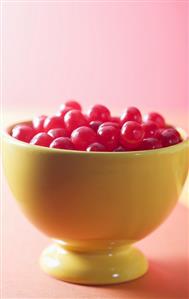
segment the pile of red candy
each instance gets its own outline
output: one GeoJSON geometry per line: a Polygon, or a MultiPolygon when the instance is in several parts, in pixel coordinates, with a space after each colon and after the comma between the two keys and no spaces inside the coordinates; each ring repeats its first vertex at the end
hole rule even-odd
{"type": "Polygon", "coordinates": [[[174,145],[182,141],[180,134],[173,126],[167,125],[162,115],[153,111],[142,118],[141,112],[135,107],[130,107],[125,110],[120,117],[111,116],[110,110],[106,107],[102,105],[94,105],[85,115],[82,111],[80,104],[74,100],[70,100],[61,106],[59,112],[55,115],[49,117],[42,115],[33,119],[32,125],[21,124],[14,127],[12,131],[12,137],[25,142],[35,145],[59,149],[102,152],[119,152],[141,150],[147,150],[156,149],[169,146],[174,145]]]}

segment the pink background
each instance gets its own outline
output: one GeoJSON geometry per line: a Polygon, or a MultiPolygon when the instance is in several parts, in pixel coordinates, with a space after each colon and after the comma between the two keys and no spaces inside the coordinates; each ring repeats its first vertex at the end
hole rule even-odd
{"type": "Polygon", "coordinates": [[[70,97],[79,99],[85,108],[96,102],[105,103],[117,113],[129,105],[137,105],[144,111],[155,110],[163,112],[168,119],[184,126],[187,124],[187,105],[188,101],[187,84],[187,2],[179,1],[163,1],[112,3],[94,2],[82,3],[26,3],[10,3],[4,4],[4,44],[4,88],[5,92],[4,105],[5,114],[18,111],[26,118],[37,111],[41,113],[54,112],[62,101],[70,97]]]}
{"type": "MultiPolygon", "coordinates": [[[[111,3],[44,3],[3,3],[3,107],[5,121],[11,121],[29,117],[36,113],[54,112],[61,102],[68,97],[74,97],[82,101],[84,108],[96,102],[103,102],[118,114],[127,105],[138,105],[144,112],[152,109],[161,111],[172,121],[186,127],[188,115],[187,72],[188,65],[187,54],[187,3],[182,1],[159,1],[141,2],[111,3]]],[[[3,204],[3,218],[5,229],[3,233],[3,261],[4,269],[2,282],[4,298],[83,298],[131,298],[135,299],[139,297],[144,298],[186,298],[188,293],[187,275],[188,255],[187,223],[188,215],[187,208],[178,205],[168,220],[153,234],[138,244],[150,260],[150,272],[143,278],[130,283],[111,287],[93,288],[72,285],[54,280],[43,274],[38,267],[38,258],[41,251],[49,242],[46,237],[37,232],[21,214],[13,199],[9,189],[3,184],[4,199],[3,204]]]]}

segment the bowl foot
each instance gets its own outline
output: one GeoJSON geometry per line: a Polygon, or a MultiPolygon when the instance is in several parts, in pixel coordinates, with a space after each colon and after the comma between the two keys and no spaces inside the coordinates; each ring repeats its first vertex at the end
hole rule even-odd
{"type": "Polygon", "coordinates": [[[148,263],[141,251],[131,246],[122,246],[111,250],[109,249],[101,251],[85,252],[80,252],[66,249],[62,246],[56,243],[54,243],[43,251],[40,260],[40,265],[44,272],[58,279],[73,283],[89,285],[97,285],[114,284],[129,281],[140,277],[146,273],[148,268],[148,263]]]}

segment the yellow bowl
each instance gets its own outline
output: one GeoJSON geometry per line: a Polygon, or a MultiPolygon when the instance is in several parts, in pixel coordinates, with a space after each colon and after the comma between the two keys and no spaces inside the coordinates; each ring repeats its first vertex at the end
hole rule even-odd
{"type": "Polygon", "coordinates": [[[147,271],[148,265],[146,258],[139,250],[131,246],[131,244],[147,236],[163,222],[176,204],[187,175],[189,163],[189,141],[183,132],[184,141],[174,146],[155,150],[115,153],[101,153],[60,150],[30,145],[13,138],[8,134],[14,126],[10,126],[3,135],[3,159],[6,176],[13,194],[26,217],[41,231],[53,239],[53,244],[42,252],[40,263],[43,270],[56,278],[80,284],[111,284],[134,279],[141,276],[147,271]]]}

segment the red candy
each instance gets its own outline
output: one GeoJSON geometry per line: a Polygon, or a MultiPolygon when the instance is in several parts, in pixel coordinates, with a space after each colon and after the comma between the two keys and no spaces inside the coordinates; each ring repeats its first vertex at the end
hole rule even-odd
{"type": "Polygon", "coordinates": [[[156,112],[152,112],[146,115],[143,119],[139,109],[135,107],[129,107],[125,109],[121,116],[111,116],[110,110],[106,106],[98,104],[93,106],[86,114],[81,112],[82,108],[79,102],[69,99],[66,103],[61,105],[59,111],[56,115],[50,116],[41,115],[34,118],[31,125],[23,124],[18,125],[13,128],[11,134],[14,138],[34,145],[38,145],[52,148],[72,150],[78,150],[90,152],[122,152],[146,150],[152,150],[170,146],[177,144],[183,140],[175,127],[166,122],[163,116],[156,112]]]}
{"type": "Polygon", "coordinates": [[[161,131],[160,135],[160,139],[162,143],[163,147],[165,147],[177,144],[178,143],[182,140],[181,139],[180,135],[176,129],[172,128],[167,128],[169,129],[165,129],[161,131]]]}
{"type": "Polygon", "coordinates": [[[12,131],[12,137],[14,137],[14,138],[24,142],[30,142],[30,141],[34,135],[35,133],[34,129],[31,127],[27,125],[18,125],[14,127],[12,131]]]}
{"type": "Polygon", "coordinates": [[[90,128],[85,126],[81,126],[73,131],[71,135],[71,139],[74,145],[77,150],[86,150],[87,147],[91,144],[96,142],[97,140],[97,134],[90,128]]]}
{"type": "Polygon", "coordinates": [[[68,111],[73,110],[73,109],[69,107],[65,107],[65,108],[61,110],[56,113],[56,116],[61,116],[64,120],[64,116],[68,111]]]}
{"type": "Polygon", "coordinates": [[[157,124],[155,122],[151,121],[148,121],[144,123],[143,122],[142,126],[144,130],[144,138],[153,137],[156,135],[159,128],[157,124]]]}
{"type": "Polygon", "coordinates": [[[98,129],[97,134],[98,134],[98,138],[99,142],[103,144],[109,152],[113,150],[118,146],[120,134],[120,130],[114,126],[110,125],[109,126],[105,126],[101,125],[98,129]]]}
{"type": "Polygon", "coordinates": [[[110,119],[110,112],[108,108],[102,105],[96,105],[94,106],[89,110],[87,116],[88,114],[88,117],[89,121],[93,121],[97,120],[103,122],[109,121],[110,119]]]}
{"type": "Polygon", "coordinates": [[[50,147],[51,148],[63,149],[74,150],[74,146],[70,138],[66,137],[60,137],[55,139],[51,142],[50,147]]]}
{"type": "Polygon", "coordinates": [[[118,146],[115,150],[114,148],[114,152],[125,152],[127,150],[122,146],[118,146]]]}
{"type": "Polygon", "coordinates": [[[97,142],[91,144],[87,147],[86,151],[91,152],[89,151],[104,152],[106,151],[106,149],[104,145],[97,142]]]}
{"type": "Polygon", "coordinates": [[[159,115],[161,114],[154,112],[152,112],[148,114],[145,118],[146,121],[151,121],[155,122],[158,126],[160,128],[166,127],[165,126],[165,121],[162,115],[159,115]]]}
{"type": "Polygon", "coordinates": [[[40,146],[49,147],[49,146],[53,140],[53,138],[46,133],[45,132],[41,132],[41,133],[36,134],[32,139],[30,142],[30,144],[36,145],[40,146]]]}
{"type": "Polygon", "coordinates": [[[65,115],[68,111],[73,110],[71,107],[63,106],[65,107],[60,107],[60,111],[57,112],[56,115],[62,117],[63,119],[65,115]]]}
{"type": "Polygon", "coordinates": [[[82,126],[87,126],[88,124],[88,123],[84,115],[78,110],[70,110],[72,111],[67,112],[64,117],[64,122],[66,130],[70,133],[75,129],[82,126]]]}
{"type": "Polygon", "coordinates": [[[89,124],[90,128],[91,127],[96,133],[99,127],[102,123],[101,121],[91,121],[89,124]]]}
{"type": "Polygon", "coordinates": [[[114,122],[120,124],[120,118],[116,116],[113,117],[113,115],[110,120],[112,122],[114,122]]]}
{"type": "Polygon", "coordinates": [[[126,148],[131,149],[137,149],[140,144],[141,143],[144,136],[144,130],[140,124],[134,121],[128,121],[122,126],[121,131],[121,136],[120,141],[122,145],[126,148]]]}
{"type": "Polygon", "coordinates": [[[162,144],[160,140],[154,137],[149,137],[151,138],[147,138],[143,139],[141,146],[141,149],[144,150],[157,149],[162,147],[162,144]]]}
{"type": "Polygon", "coordinates": [[[114,122],[105,122],[101,124],[101,127],[108,126],[113,126],[117,128],[120,128],[120,125],[118,123],[114,122]]]}
{"type": "Polygon", "coordinates": [[[43,131],[43,128],[44,122],[47,117],[48,116],[42,115],[41,116],[35,117],[34,118],[32,124],[33,122],[33,128],[38,132],[43,131]]]}
{"type": "Polygon", "coordinates": [[[77,101],[73,100],[69,100],[64,103],[66,104],[61,105],[60,109],[63,110],[67,107],[68,107],[75,110],[80,110],[81,112],[82,108],[81,106],[77,101]]]}
{"type": "Polygon", "coordinates": [[[123,113],[120,118],[120,122],[122,126],[125,122],[130,121],[134,121],[140,123],[142,122],[142,116],[140,110],[135,107],[130,107],[126,109],[123,113]]]}
{"type": "Polygon", "coordinates": [[[66,137],[67,135],[67,133],[65,129],[63,128],[55,128],[57,129],[52,129],[48,131],[48,135],[49,135],[54,138],[62,137],[66,137]]]}
{"type": "Polygon", "coordinates": [[[63,128],[64,126],[64,122],[62,117],[60,116],[50,116],[52,117],[47,117],[44,122],[44,128],[46,132],[50,130],[50,129],[59,128],[63,128]]]}

